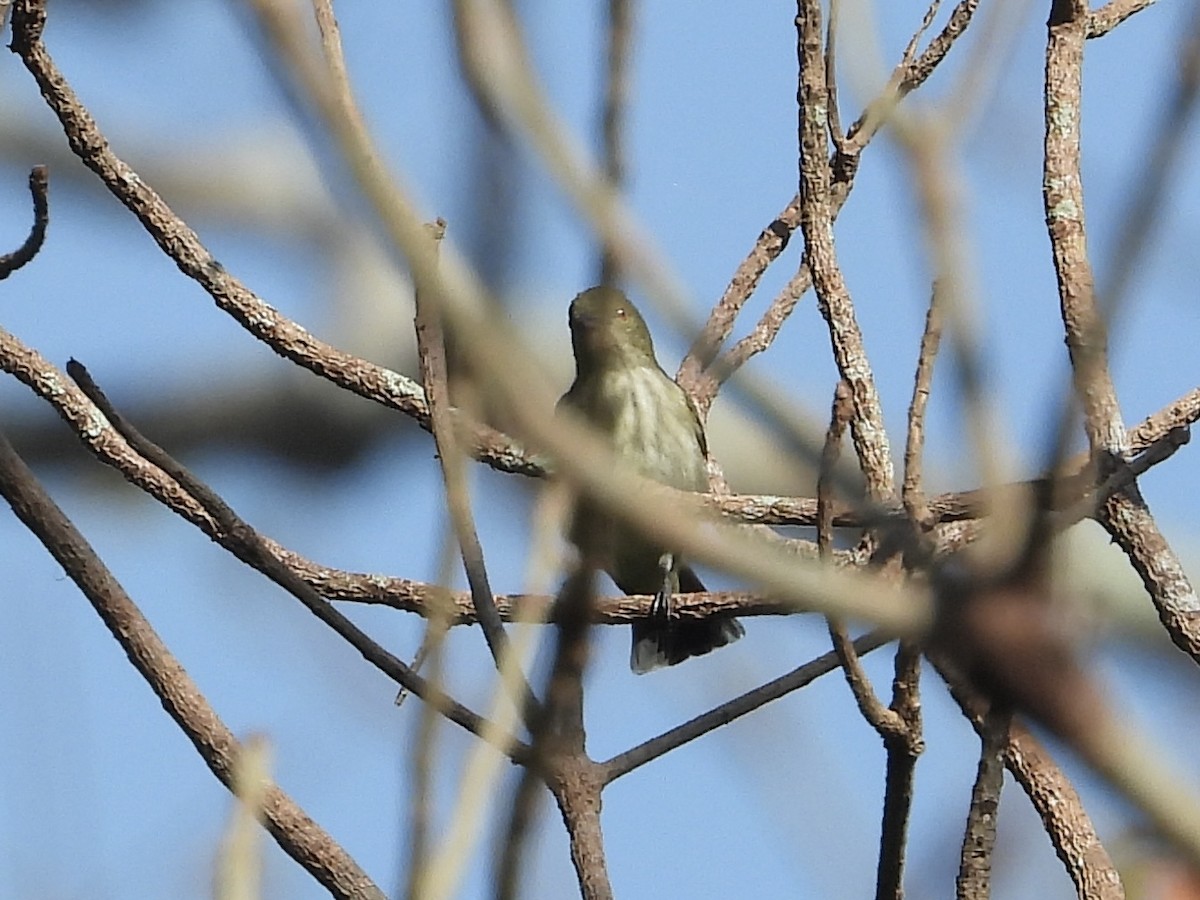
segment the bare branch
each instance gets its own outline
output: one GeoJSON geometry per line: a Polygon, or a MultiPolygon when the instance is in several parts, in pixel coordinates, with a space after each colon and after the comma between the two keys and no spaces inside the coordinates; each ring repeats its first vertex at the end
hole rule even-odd
{"type": "MultiPolygon", "coordinates": [[[[905,725],[900,716],[879,700],[859,659],[844,623],[833,617],[827,617],[828,628],[834,651],[862,716],[887,742],[892,737],[904,735],[905,725]]],[[[832,547],[832,473],[837,462],[845,429],[853,415],[853,406],[850,386],[844,380],[838,382],[832,407],[830,423],[823,450],[821,467],[817,485],[818,499],[817,543],[822,559],[830,560],[832,547]]]]}
{"type": "MultiPolygon", "coordinates": [[[[429,407],[432,429],[444,482],[450,518],[465,570],[476,615],[497,669],[504,676],[509,674],[516,684],[515,705],[528,715],[537,707],[537,701],[514,656],[495,603],[486,568],[482,546],[475,526],[466,474],[452,419],[445,342],[438,307],[430,302],[419,284],[415,295],[416,311],[415,326],[422,379],[429,407]],[[505,672],[506,666],[515,668],[510,674],[505,672]]],[[[437,243],[445,232],[445,223],[440,220],[431,230],[437,243]]],[[[502,677],[502,683],[509,684],[509,677],[502,677]]]]}
{"type": "Polygon", "coordinates": [[[1089,13],[1087,24],[1087,35],[1088,39],[1104,36],[1130,17],[1153,4],[1156,0],[1109,0],[1109,2],[1089,13]]]}
{"type": "Polygon", "coordinates": [[[1011,727],[1008,746],[1004,755],[1005,765],[1026,793],[1040,818],[1056,854],[1074,883],[1080,900],[1124,900],[1125,895],[1118,871],[1101,842],[1075,788],[1034,735],[1025,726],[1014,722],[1011,727]]]}
{"type": "MultiPolygon", "coordinates": [[[[721,726],[729,723],[807,684],[838,667],[838,655],[831,651],[770,682],[758,687],[658,736],[619,754],[601,764],[605,770],[604,781],[610,782],[721,726]]],[[[887,643],[891,639],[877,630],[859,638],[853,643],[856,652],[860,657],[887,643]]]]}
{"type": "Polygon", "coordinates": [[[1098,521],[1125,553],[1144,585],[1172,642],[1196,662],[1200,663],[1200,602],[1180,560],[1160,532],[1135,483],[1107,498],[1101,507],[1098,521]]]}
{"type": "Polygon", "coordinates": [[[890,500],[894,492],[894,476],[882,410],[849,293],[837,263],[832,230],[833,212],[830,200],[831,173],[826,150],[826,92],[820,21],[820,4],[814,0],[799,0],[797,7],[798,57],[800,71],[799,102],[801,226],[820,310],[827,323],[840,375],[851,386],[855,414],[851,422],[851,433],[872,501],[890,500]]]}
{"type": "Polygon", "coordinates": [[[44,241],[49,218],[48,203],[48,168],[40,165],[32,169],[29,178],[29,187],[33,203],[34,221],[30,233],[20,248],[10,253],[0,255],[0,281],[5,279],[32,260],[40,250],[44,241]]]}
{"type": "Polygon", "coordinates": [[[1059,291],[1061,309],[1077,395],[1082,406],[1091,451],[1123,459],[1127,448],[1127,439],[1107,360],[1107,328],[1096,302],[1093,275],[1087,252],[1080,158],[1083,50],[1087,32],[1088,10],[1085,0],[1052,0],[1047,39],[1045,82],[1045,132],[1043,189],[1044,207],[1059,291]]]}
{"type": "Polygon", "coordinates": [[[900,900],[903,896],[903,875],[907,844],[908,827],[912,809],[916,760],[924,750],[919,684],[922,653],[916,642],[907,639],[899,641],[894,664],[893,692],[890,710],[904,726],[885,736],[887,759],[876,893],[877,898],[891,897],[900,900]]]}
{"type": "Polygon", "coordinates": [[[1009,744],[1011,714],[993,708],[985,714],[979,726],[981,741],[980,759],[973,788],[961,853],[960,865],[956,883],[956,897],[960,900],[987,900],[990,896],[992,858],[996,837],[996,831],[1006,754],[1009,744]]]}
{"type": "MultiPolygon", "coordinates": [[[[1019,722],[1013,721],[1010,726],[1004,756],[1005,765],[1028,796],[1038,815],[1056,853],[1075,885],[1079,896],[1085,900],[1124,900],[1124,892],[1117,869],[1103,846],[1078,794],[1068,779],[1034,735],[1019,722]]],[[[941,657],[934,654],[932,659],[953,697],[982,738],[991,706],[976,690],[941,657]]]]}
{"type": "MultiPolygon", "coordinates": [[[[481,738],[498,733],[497,728],[429,683],[403,662],[380,646],[276,557],[269,545],[207,486],[160,448],[140,435],[111,405],[81,364],[73,361],[67,369],[76,382],[137,453],[167,474],[206,511],[225,538],[230,552],[262,573],[294,596],[318,618],[332,629],[368,661],[408,690],[435,706],[447,718],[481,738]]],[[[515,761],[525,757],[529,748],[514,737],[500,736],[496,741],[497,748],[515,761]]]]}
{"type": "MultiPolygon", "coordinates": [[[[145,679],[173,720],[189,738],[210,770],[226,788],[233,790],[236,766],[242,747],[134,603],[72,523],[55,504],[5,438],[0,433],[0,491],[23,523],[30,529],[83,592],[141,676],[145,679]]],[[[281,848],[336,897],[385,900],[385,895],[335,841],[318,826],[284,791],[272,784],[261,801],[266,827],[281,848]]]]}
{"type": "MultiPolygon", "coordinates": [[[[703,329],[681,363],[677,376],[680,383],[693,397],[702,416],[706,416],[719,385],[751,356],[765,348],[727,354],[714,378],[702,379],[701,374],[715,352],[728,338],[738,314],[756,288],[767,268],[785,249],[793,232],[799,227],[801,198],[798,192],[784,209],[761,233],[749,253],[738,267],[719,301],[714,306],[703,329]]],[[[835,216],[844,203],[852,185],[857,156],[884,123],[895,104],[927,79],[971,21],[978,0],[962,0],[952,13],[943,29],[915,61],[906,58],[897,66],[884,90],[850,128],[847,135],[854,139],[848,153],[834,156],[830,163],[834,174],[831,199],[835,216]]],[[[796,274],[759,325],[765,330],[755,341],[770,343],[795,304],[812,283],[807,261],[803,261],[796,274]],[[783,299],[786,294],[793,298],[790,303],[783,299]]],[[[912,49],[931,22],[931,10],[909,44],[912,49]]]]}
{"type": "Polygon", "coordinates": [[[552,789],[569,834],[571,859],[577,874],[583,900],[612,900],[613,893],[603,849],[603,840],[600,820],[601,792],[606,783],[603,770],[587,758],[571,757],[557,770],[552,789]]]}
{"type": "MultiPolygon", "coordinates": [[[[24,0],[13,7],[13,47],[37,82],[48,105],[58,117],[73,152],[134,215],[181,272],[198,283],[222,310],[281,356],[358,395],[403,412],[427,430],[431,427],[422,388],[405,376],[339,350],[322,341],[263,301],[220,264],[202,243],[197,235],[129,165],[119,158],[54,63],[41,38],[45,17],[44,3],[24,0]]],[[[544,467],[513,440],[487,427],[464,423],[470,437],[466,448],[473,456],[502,471],[531,475],[541,474],[544,467]]]]}
{"type": "Polygon", "coordinates": [[[902,487],[903,504],[910,519],[921,528],[929,528],[935,520],[924,494],[922,464],[925,435],[925,420],[934,367],[941,339],[941,318],[938,287],[935,283],[932,290],[919,352],[912,396],[908,414],[908,429],[904,460],[904,475],[902,487]]]}
{"type": "Polygon", "coordinates": [[[713,367],[714,371],[709,373],[712,377],[703,382],[706,387],[700,395],[710,405],[718,387],[751,358],[769,348],[803,295],[811,285],[811,279],[806,262],[802,262],[800,268],[773,300],[752,331],[727,350],[713,367]]]}

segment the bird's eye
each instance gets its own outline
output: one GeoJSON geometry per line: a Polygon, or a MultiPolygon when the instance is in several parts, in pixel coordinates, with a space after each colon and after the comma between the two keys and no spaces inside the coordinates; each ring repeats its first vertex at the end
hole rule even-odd
{"type": "Polygon", "coordinates": [[[616,316],[621,319],[625,319],[627,315],[626,309],[622,307],[618,307],[615,311],[616,316]]]}

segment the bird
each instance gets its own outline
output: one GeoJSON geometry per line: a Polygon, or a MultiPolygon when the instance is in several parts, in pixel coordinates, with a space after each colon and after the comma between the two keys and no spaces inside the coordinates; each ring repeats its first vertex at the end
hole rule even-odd
{"type": "MultiPolygon", "coordinates": [[[[708,489],[706,436],[697,410],[689,395],[659,366],[647,324],[635,306],[620,289],[604,285],[583,290],[570,303],[568,318],[576,367],[576,377],[556,408],[573,410],[605,438],[620,462],[647,478],[677,489],[702,492],[708,489]]],[[[584,499],[577,505],[570,528],[570,540],[594,558],[625,594],[654,594],[650,617],[633,623],[630,668],[639,674],[672,665],[731,643],[744,635],[744,627],[730,614],[716,614],[703,619],[677,619],[670,615],[670,594],[706,591],[697,573],[672,550],[659,545],[584,499]]]]}

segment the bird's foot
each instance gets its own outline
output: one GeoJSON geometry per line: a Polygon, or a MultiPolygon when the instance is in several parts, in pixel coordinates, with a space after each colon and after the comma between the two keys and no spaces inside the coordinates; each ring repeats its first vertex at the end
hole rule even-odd
{"type": "Polygon", "coordinates": [[[668,552],[663,554],[659,560],[659,588],[655,595],[651,608],[651,617],[664,621],[670,618],[671,597],[674,592],[674,580],[673,575],[675,566],[674,555],[668,552]]]}

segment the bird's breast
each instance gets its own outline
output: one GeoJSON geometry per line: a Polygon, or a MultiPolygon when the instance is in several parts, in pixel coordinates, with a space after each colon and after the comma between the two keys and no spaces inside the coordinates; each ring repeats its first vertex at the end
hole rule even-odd
{"type": "Polygon", "coordinates": [[[606,373],[603,394],[613,402],[610,412],[609,424],[614,450],[642,475],[664,484],[686,490],[705,490],[707,485],[705,462],[694,415],[681,389],[660,370],[640,367],[606,373]]]}

